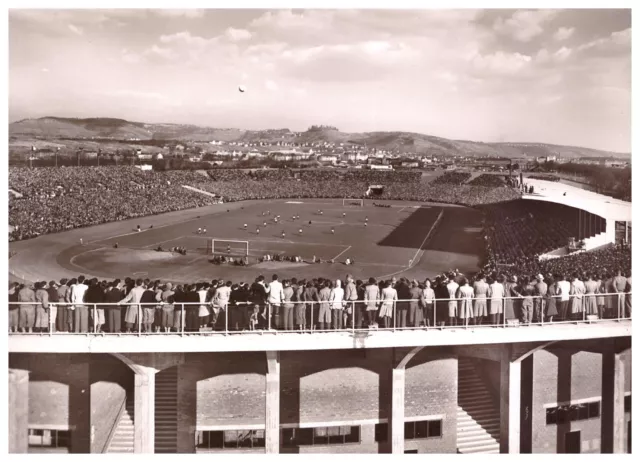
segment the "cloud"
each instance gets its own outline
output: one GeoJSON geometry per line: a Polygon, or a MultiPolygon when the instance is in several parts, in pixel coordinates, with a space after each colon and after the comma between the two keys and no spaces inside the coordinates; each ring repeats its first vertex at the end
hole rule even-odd
{"type": "Polygon", "coordinates": [[[250,39],[252,36],[251,32],[245,29],[236,29],[230,26],[225,32],[225,36],[232,41],[241,41],[250,39]]]}
{"type": "Polygon", "coordinates": [[[277,84],[272,80],[266,80],[265,83],[265,88],[270,91],[277,91],[279,88],[277,84]]]}
{"type": "Polygon", "coordinates": [[[558,61],[564,61],[569,58],[572,53],[572,50],[568,48],[564,47],[563,47],[559,49],[554,53],[554,58],[558,61]]]}
{"type": "Polygon", "coordinates": [[[555,32],[554,37],[555,41],[563,41],[571,37],[575,31],[575,28],[571,28],[561,27],[555,32]]]}
{"type": "Polygon", "coordinates": [[[113,97],[130,98],[150,100],[166,100],[167,98],[163,95],[159,93],[153,92],[149,92],[130,90],[120,90],[116,91],[107,93],[107,96],[113,97]]]}
{"type": "Polygon", "coordinates": [[[500,34],[509,36],[518,41],[523,42],[529,42],[535,37],[543,33],[543,25],[557,16],[558,10],[519,10],[510,17],[506,19],[500,17],[496,19],[493,26],[494,30],[500,34]]]}
{"type": "Polygon", "coordinates": [[[471,61],[475,70],[483,74],[511,75],[516,74],[526,69],[531,67],[532,61],[531,56],[518,53],[508,53],[501,51],[484,55],[478,54],[472,57],[471,61]]]}
{"type": "Polygon", "coordinates": [[[611,56],[614,54],[621,54],[628,55],[631,45],[631,28],[613,32],[609,36],[597,39],[583,44],[578,47],[578,51],[583,52],[587,52],[593,55],[611,56]]]}
{"type": "Polygon", "coordinates": [[[75,34],[81,36],[83,35],[83,29],[72,24],[69,24],[68,27],[69,30],[75,34]]]}
{"type": "Polygon", "coordinates": [[[205,13],[205,9],[156,9],[152,10],[148,10],[152,13],[162,17],[172,18],[176,18],[181,17],[191,19],[195,19],[203,17],[205,13]]]}
{"type": "Polygon", "coordinates": [[[131,64],[136,64],[140,62],[141,60],[139,55],[130,51],[126,48],[121,51],[122,56],[122,60],[126,63],[131,64]]]}

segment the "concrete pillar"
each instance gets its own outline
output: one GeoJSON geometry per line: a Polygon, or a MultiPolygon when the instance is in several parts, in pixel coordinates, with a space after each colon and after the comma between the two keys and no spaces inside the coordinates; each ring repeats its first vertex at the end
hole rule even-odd
{"type": "Polygon", "coordinates": [[[265,452],[268,454],[278,454],[280,449],[280,359],[278,351],[266,351],[267,363],[265,405],[265,452]]]}
{"type": "Polygon", "coordinates": [[[177,409],[178,423],[177,446],[177,452],[181,454],[196,453],[195,437],[197,421],[197,380],[191,367],[183,365],[178,365],[177,398],[177,409]]]}
{"type": "Polygon", "coordinates": [[[76,454],[87,454],[91,453],[91,406],[90,363],[87,355],[82,355],[81,359],[75,355],[71,355],[69,363],[65,365],[67,374],[71,379],[69,383],[69,426],[71,431],[70,452],[76,454]]]}
{"type": "Polygon", "coordinates": [[[389,440],[391,445],[391,454],[404,454],[404,446],[405,394],[405,367],[396,367],[392,369],[391,380],[391,403],[388,421],[389,440]]]}
{"type": "Polygon", "coordinates": [[[17,369],[9,369],[8,393],[9,397],[9,421],[8,425],[9,435],[8,452],[14,454],[28,452],[28,420],[29,398],[29,371],[17,369]]]}
{"type": "Polygon", "coordinates": [[[602,453],[625,453],[625,415],[624,410],[625,376],[624,365],[621,354],[611,351],[607,351],[603,354],[602,369],[602,409],[601,411],[602,453]]]}
{"type": "Polygon", "coordinates": [[[157,370],[153,368],[142,366],[137,366],[135,375],[134,412],[134,453],[154,453],[155,447],[154,443],[155,429],[155,375],[157,370]]]}
{"type": "Polygon", "coordinates": [[[521,398],[521,363],[511,361],[511,349],[509,345],[505,345],[502,355],[500,366],[500,453],[518,454],[520,451],[520,426],[521,420],[520,416],[521,398]]]}

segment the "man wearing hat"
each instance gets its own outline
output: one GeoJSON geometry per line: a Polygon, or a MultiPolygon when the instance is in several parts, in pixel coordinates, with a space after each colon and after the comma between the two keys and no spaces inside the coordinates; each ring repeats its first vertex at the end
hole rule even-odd
{"type": "Polygon", "coordinates": [[[546,310],[546,297],[548,289],[548,285],[544,282],[544,278],[542,274],[538,274],[536,278],[535,290],[534,309],[533,317],[535,322],[543,322],[546,310]]]}

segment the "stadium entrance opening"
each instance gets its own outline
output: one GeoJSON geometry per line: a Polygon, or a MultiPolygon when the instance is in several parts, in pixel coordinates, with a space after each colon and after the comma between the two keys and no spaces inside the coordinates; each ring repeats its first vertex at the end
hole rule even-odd
{"type": "Polygon", "coordinates": [[[367,191],[366,195],[370,197],[373,196],[373,197],[382,195],[384,191],[384,186],[382,185],[370,185],[367,191]]]}

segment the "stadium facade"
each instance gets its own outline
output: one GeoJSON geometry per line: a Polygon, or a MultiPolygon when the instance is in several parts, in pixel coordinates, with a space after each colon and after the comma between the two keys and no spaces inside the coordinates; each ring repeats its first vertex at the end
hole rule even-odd
{"type": "Polygon", "coordinates": [[[99,453],[108,452],[167,453],[223,452],[276,453],[562,453],[621,453],[630,451],[631,321],[608,321],[508,328],[437,329],[399,332],[251,333],[200,335],[97,336],[62,334],[48,335],[11,335],[9,342],[10,453],[39,452],[99,453]]]}

